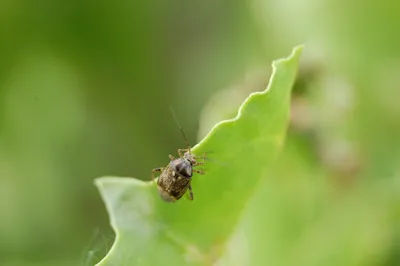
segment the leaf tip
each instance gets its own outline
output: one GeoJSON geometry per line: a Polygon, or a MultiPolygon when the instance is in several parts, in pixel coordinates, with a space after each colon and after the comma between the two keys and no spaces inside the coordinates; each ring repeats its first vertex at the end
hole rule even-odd
{"type": "Polygon", "coordinates": [[[107,187],[120,186],[142,186],[142,187],[154,185],[152,181],[145,181],[130,177],[124,177],[106,176],[102,176],[104,177],[99,177],[94,180],[95,187],[96,186],[100,191],[105,190],[103,189],[107,187]]]}
{"type": "Polygon", "coordinates": [[[119,179],[118,177],[104,176],[103,177],[99,177],[94,180],[94,183],[96,187],[100,190],[106,185],[110,183],[112,183],[119,179]]]}
{"type": "Polygon", "coordinates": [[[273,68],[276,68],[278,64],[287,63],[289,63],[293,61],[293,59],[295,59],[294,61],[298,62],[302,53],[303,49],[304,49],[304,45],[298,45],[293,48],[291,54],[288,56],[287,57],[276,60],[274,60],[272,64],[273,68]]]}
{"type": "Polygon", "coordinates": [[[295,46],[293,49],[293,53],[301,53],[304,48],[304,44],[302,44],[295,46]]]}

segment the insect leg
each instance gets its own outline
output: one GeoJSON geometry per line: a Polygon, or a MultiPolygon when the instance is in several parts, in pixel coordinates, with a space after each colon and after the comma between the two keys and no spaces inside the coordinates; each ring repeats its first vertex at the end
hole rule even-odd
{"type": "Polygon", "coordinates": [[[194,169],[192,171],[197,173],[200,174],[204,175],[206,173],[202,170],[198,170],[194,169]]]}
{"type": "Polygon", "coordinates": [[[204,152],[204,155],[200,158],[202,158],[202,162],[197,162],[196,161],[195,166],[202,165],[205,163],[206,156],[206,152],[204,152]]]}
{"type": "Polygon", "coordinates": [[[175,157],[171,155],[169,155],[169,158],[171,161],[175,159],[175,157]]]}
{"type": "Polygon", "coordinates": [[[159,168],[155,168],[151,170],[152,172],[152,179],[154,182],[155,177],[154,179],[154,173],[157,172],[161,172],[166,168],[164,167],[157,167],[159,168]]]}
{"type": "Polygon", "coordinates": [[[178,149],[178,153],[180,157],[183,157],[183,153],[184,153],[190,150],[190,147],[187,148],[189,149],[178,149]]]}
{"type": "Polygon", "coordinates": [[[191,185],[190,183],[188,187],[189,191],[189,199],[192,200],[194,199],[194,197],[191,185]]]}

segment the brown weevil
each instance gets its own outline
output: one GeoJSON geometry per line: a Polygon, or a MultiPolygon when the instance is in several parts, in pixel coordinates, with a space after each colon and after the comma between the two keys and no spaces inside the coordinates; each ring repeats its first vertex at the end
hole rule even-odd
{"type": "Polygon", "coordinates": [[[191,149],[188,142],[186,137],[182,128],[177,121],[174,115],[175,120],[179,127],[187,145],[187,149],[178,149],[179,158],[175,158],[171,155],[169,155],[170,160],[169,164],[165,167],[154,168],[152,171],[152,177],[154,181],[154,172],[161,172],[161,173],[157,181],[157,187],[160,195],[163,200],[169,202],[174,202],[180,199],[189,189],[189,197],[192,201],[194,198],[192,189],[191,184],[193,172],[200,174],[204,174],[204,171],[200,170],[192,169],[196,166],[204,164],[206,153],[201,157],[202,161],[200,162],[196,161],[196,157],[191,153],[191,149]]]}

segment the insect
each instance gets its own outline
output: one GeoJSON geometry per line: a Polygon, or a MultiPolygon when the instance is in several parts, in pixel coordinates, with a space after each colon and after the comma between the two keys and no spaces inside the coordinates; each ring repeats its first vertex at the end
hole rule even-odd
{"type": "Polygon", "coordinates": [[[190,146],[182,128],[177,121],[176,117],[174,116],[175,120],[178,125],[185,140],[187,147],[186,149],[178,149],[179,159],[169,154],[170,162],[166,167],[160,167],[152,169],[152,177],[154,181],[154,172],[161,172],[161,173],[157,181],[157,187],[160,195],[163,200],[169,202],[174,202],[178,200],[189,190],[189,196],[190,200],[194,199],[193,191],[191,184],[193,172],[200,174],[205,174],[205,171],[194,169],[194,167],[204,164],[206,157],[206,153],[201,157],[202,161],[198,162],[195,157],[191,152],[190,146]]]}

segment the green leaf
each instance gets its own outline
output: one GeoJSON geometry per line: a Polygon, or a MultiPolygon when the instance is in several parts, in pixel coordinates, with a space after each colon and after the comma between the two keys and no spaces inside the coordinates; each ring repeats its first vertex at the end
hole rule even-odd
{"type": "Polygon", "coordinates": [[[108,254],[98,265],[102,266],[113,265],[210,265],[218,259],[235,228],[250,198],[283,144],[289,118],[290,94],[295,78],[302,47],[298,46],[288,58],[273,62],[273,72],[268,87],[265,91],[251,94],[243,103],[235,119],[219,122],[204,139],[191,150],[196,155],[201,155],[208,150],[213,152],[209,155],[215,161],[207,161],[204,167],[206,172],[204,176],[194,175],[192,183],[195,200],[190,202],[186,197],[174,203],[163,202],[159,196],[155,183],[142,181],[132,178],[106,177],[97,179],[96,183],[106,204],[110,217],[112,226],[116,233],[116,241],[108,254]]]}

